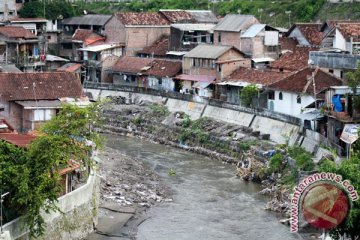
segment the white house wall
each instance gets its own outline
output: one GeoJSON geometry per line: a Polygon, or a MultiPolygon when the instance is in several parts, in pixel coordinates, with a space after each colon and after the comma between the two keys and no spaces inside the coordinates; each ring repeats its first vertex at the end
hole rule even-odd
{"type": "Polygon", "coordinates": [[[346,46],[346,41],[345,39],[338,29],[336,29],[336,32],[334,40],[333,47],[336,48],[347,51],[346,46]]]}
{"type": "Polygon", "coordinates": [[[152,76],[149,76],[148,79],[148,86],[151,88],[161,90],[174,91],[175,87],[174,79],[166,77],[161,78],[163,83],[159,84],[160,79],[152,76]]]}
{"type": "Polygon", "coordinates": [[[314,98],[312,96],[306,95],[301,96],[301,103],[297,103],[297,100],[298,94],[290,92],[282,92],[283,96],[282,100],[279,99],[279,95],[280,91],[275,91],[275,100],[268,100],[268,109],[270,109],[270,102],[272,101],[274,105],[274,111],[286,114],[288,115],[297,116],[302,113],[302,109],[314,102],[314,98]]]}

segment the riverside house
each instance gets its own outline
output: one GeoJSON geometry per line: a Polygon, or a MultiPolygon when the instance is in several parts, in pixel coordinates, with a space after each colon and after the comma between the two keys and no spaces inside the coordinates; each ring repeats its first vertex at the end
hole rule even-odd
{"type": "Polygon", "coordinates": [[[0,113],[1,117],[7,120],[14,128],[17,132],[27,132],[38,129],[41,124],[45,121],[50,120],[52,116],[56,114],[61,107],[61,103],[60,98],[80,98],[82,95],[82,89],[80,79],[75,76],[77,75],[67,72],[45,72],[41,73],[0,73],[0,101],[5,109],[0,113]]]}

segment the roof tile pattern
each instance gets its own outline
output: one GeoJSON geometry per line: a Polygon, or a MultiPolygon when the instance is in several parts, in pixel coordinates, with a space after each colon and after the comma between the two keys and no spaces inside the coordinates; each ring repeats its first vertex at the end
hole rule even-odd
{"type": "Polygon", "coordinates": [[[163,15],[159,13],[147,12],[119,12],[114,15],[125,25],[170,25],[170,23],[163,15]]]}
{"type": "Polygon", "coordinates": [[[44,72],[42,73],[0,73],[0,99],[7,101],[26,100],[51,100],[63,97],[81,97],[82,93],[82,88],[80,80],[74,74],[66,72],[44,72]]]}
{"type": "Polygon", "coordinates": [[[275,83],[269,86],[269,88],[285,91],[300,93],[305,93],[312,94],[318,94],[329,88],[331,86],[335,86],[342,85],[342,80],[333,75],[322,70],[318,68],[317,69],[313,69],[306,67],[275,83]],[[309,81],[313,81],[312,75],[314,75],[315,87],[314,90],[313,84],[309,84],[309,81]]]}
{"type": "Polygon", "coordinates": [[[314,46],[318,46],[320,45],[323,38],[323,34],[320,30],[322,25],[321,23],[298,23],[294,25],[296,25],[310,44],[314,46]]]}
{"type": "Polygon", "coordinates": [[[344,37],[345,39],[350,40],[352,36],[354,42],[355,41],[359,41],[360,39],[360,22],[356,22],[358,23],[339,23],[337,24],[337,28],[341,33],[344,37]]]}
{"type": "Polygon", "coordinates": [[[150,46],[146,47],[142,50],[138,51],[138,53],[147,54],[154,54],[154,56],[166,56],[166,54],[169,48],[169,36],[162,36],[150,46]]]}
{"type": "Polygon", "coordinates": [[[309,52],[312,51],[317,51],[318,49],[319,48],[303,47],[296,47],[294,51],[283,54],[280,58],[271,63],[271,68],[282,69],[291,71],[295,71],[303,68],[307,66],[308,66],[309,52]]]}
{"type": "Polygon", "coordinates": [[[23,148],[28,146],[29,145],[31,141],[35,140],[37,137],[33,135],[27,135],[15,133],[0,133],[0,139],[5,141],[7,142],[23,148]]]}
{"type": "Polygon", "coordinates": [[[181,10],[160,10],[160,13],[164,15],[171,23],[187,23],[194,22],[194,20],[191,14],[190,15],[187,11],[181,10]]]}
{"type": "Polygon", "coordinates": [[[298,41],[294,38],[283,37],[279,37],[279,43],[281,47],[282,52],[283,51],[286,50],[295,51],[296,49],[297,44],[298,46],[298,41]]]}
{"type": "Polygon", "coordinates": [[[4,35],[6,37],[14,39],[21,39],[19,38],[26,39],[36,39],[37,37],[33,33],[26,29],[22,27],[12,26],[3,26],[1,27],[0,28],[0,34],[4,35]]]}
{"type": "Polygon", "coordinates": [[[290,73],[283,72],[279,72],[267,70],[260,70],[241,67],[240,68],[236,70],[228,77],[223,81],[238,82],[243,82],[253,84],[260,84],[264,86],[267,86],[280,80],[290,75],[290,73]]]}
{"type": "Polygon", "coordinates": [[[120,72],[132,74],[138,74],[154,76],[163,77],[171,77],[177,75],[181,71],[182,63],[179,61],[174,61],[158,59],[143,58],[124,56],[117,61],[115,65],[111,69],[115,72],[120,72]]]}

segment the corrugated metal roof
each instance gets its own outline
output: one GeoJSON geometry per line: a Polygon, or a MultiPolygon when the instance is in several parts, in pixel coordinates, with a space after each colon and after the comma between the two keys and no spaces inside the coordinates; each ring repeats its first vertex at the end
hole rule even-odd
{"type": "Polygon", "coordinates": [[[215,24],[173,24],[170,26],[180,30],[185,31],[212,31],[215,26],[215,24]]]}
{"type": "Polygon", "coordinates": [[[59,57],[54,55],[47,54],[46,57],[46,61],[54,62],[55,61],[69,62],[69,60],[64,58],[59,57]]]}
{"type": "Polygon", "coordinates": [[[19,147],[25,147],[30,144],[30,142],[37,138],[36,136],[30,135],[26,135],[14,133],[0,133],[0,139],[15,145],[19,147]]]}
{"type": "Polygon", "coordinates": [[[190,14],[197,23],[217,23],[218,21],[218,20],[212,11],[206,10],[186,10],[186,12],[190,14]]]}
{"type": "Polygon", "coordinates": [[[86,15],[78,17],[73,17],[65,19],[62,22],[63,25],[91,25],[102,26],[104,25],[111,19],[112,15],[101,15],[93,14],[90,14],[86,15]]]}
{"type": "Polygon", "coordinates": [[[256,18],[252,15],[245,15],[233,14],[229,14],[217,24],[214,30],[217,31],[224,31],[239,32],[246,29],[249,21],[256,20],[256,18]]]}
{"type": "Polygon", "coordinates": [[[82,48],[77,49],[80,51],[81,51],[98,52],[114,48],[121,47],[116,44],[103,44],[101,45],[89,46],[82,48]]]}
{"type": "Polygon", "coordinates": [[[252,38],[254,37],[265,28],[266,24],[254,24],[244,32],[241,36],[243,38],[252,38]]]}
{"type": "Polygon", "coordinates": [[[218,58],[226,52],[233,48],[230,46],[221,46],[207,45],[203,44],[205,45],[199,45],[183,56],[185,57],[196,58],[217,59],[218,58]]]}

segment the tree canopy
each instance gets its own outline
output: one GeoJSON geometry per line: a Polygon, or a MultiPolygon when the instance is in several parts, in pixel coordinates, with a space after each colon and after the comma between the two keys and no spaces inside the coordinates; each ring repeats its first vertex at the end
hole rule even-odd
{"type": "Polygon", "coordinates": [[[96,104],[85,108],[81,108],[73,105],[63,105],[61,110],[58,115],[43,125],[40,131],[42,135],[37,138],[25,149],[19,148],[4,141],[0,141],[0,175],[2,192],[9,192],[4,201],[5,211],[5,221],[10,221],[15,218],[21,216],[30,231],[31,236],[39,236],[45,231],[45,225],[40,210],[47,212],[58,210],[56,206],[57,199],[61,191],[59,171],[67,166],[69,160],[76,160],[79,164],[88,166],[90,163],[90,148],[85,142],[86,139],[95,142],[99,148],[102,144],[101,138],[97,132],[92,129],[99,124],[99,106],[96,104]]]}
{"type": "Polygon", "coordinates": [[[55,19],[59,19],[72,17],[79,14],[76,9],[71,3],[66,1],[60,0],[50,0],[46,1],[44,0],[40,1],[36,0],[34,1],[28,2],[24,4],[19,13],[21,17],[26,18],[44,18],[53,20],[55,19]]]}

